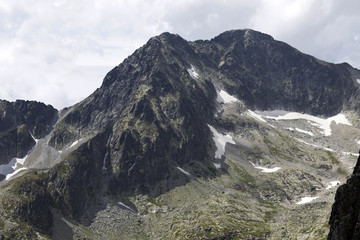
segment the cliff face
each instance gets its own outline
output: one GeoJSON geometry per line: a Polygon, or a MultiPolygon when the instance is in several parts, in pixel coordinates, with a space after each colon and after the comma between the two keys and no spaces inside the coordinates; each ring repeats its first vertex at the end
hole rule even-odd
{"type": "Polygon", "coordinates": [[[331,216],[329,221],[330,227],[330,232],[328,236],[328,240],[343,239],[360,239],[360,174],[360,157],[359,157],[353,173],[346,183],[337,189],[335,200],[334,204],[333,204],[331,216]]]}
{"type": "Polygon", "coordinates": [[[57,118],[57,110],[52,107],[52,106],[37,102],[31,101],[26,101],[18,100],[12,103],[2,100],[0,103],[0,164],[5,164],[9,163],[11,159],[15,157],[20,158],[24,157],[35,144],[35,140],[33,138],[37,139],[45,137],[50,131],[57,118]]]}

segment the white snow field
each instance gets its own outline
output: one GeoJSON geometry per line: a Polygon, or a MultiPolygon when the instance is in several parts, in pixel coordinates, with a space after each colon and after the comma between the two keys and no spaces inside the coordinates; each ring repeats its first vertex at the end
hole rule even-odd
{"type": "Polygon", "coordinates": [[[296,203],[297,205],[309,203],[314,200],[320,197],[304,197],[301,199],[302,200],[296,203]]]}
{"type": "Polygon", "coordinates": [[[119,200],[118,204],[127,209],[131,211],[132,212],[136,213],[134,210],[122,202],[120,201],[119,200]]]}
{"type": "Polygon", "coordinates": [[[225,103],[238,102],[239,100],[226,92],[227,91],[222,90],[221,89],[219,93],[218,91],[217,97],[217,101],[220,103],[225,103]]]}
{"type": "Polygon", "coordinates": [[[75,146],[81,139],[77,139],[79,140],[74,141],[70,146],[69,148],[71,148],[75,146]]]}
{"type": "Polygon", "coordinates": [[[221,163],[217,163],[213,162],[214,165],[216,169],[220,169],[221,167],[221,163]]]}
{"type": "Polygon", "coordinates": [[[258,114],[257,114],[254,112],[250,110],[248,110],[247,113],[248,115],[256,120],[258,120],[258,121],[266,123],[266,119],[265,121],[262,116],[258,114]]]}
{"type": "MultiPolygon", "coordinates": [[[[304,119],[310,121],[314,125],[318,127],[323,130],[323,134],[326,136],[330,136],[332,131],[330,126],[333,121],[337,124],[342,124],[352,126],[352,125],[343,113],[342,115],[341,113],[331,117],[325,119],[307,114],[299,113],[295,112],[291,112],[280,110],[274,110],[272,111],[256,111],[252,115],[258,119],[261,117],[262,119],[267,118],[267,119],[282,120],[291,120],[304,119]]],[[[298,129],[295,130],[299,131],[298,129]]]]}
{"type": "Polygon", "coordinates": [[[307,145],[312,146],[318,148],[319,148],[332,152],[334,152],[334,150],[329,148],[320,146],[318,145],[312,144],[297,138],[293,138],[296,140],[307,145]]]}
{"type": "Polygon", "coordinates": [[[9,180],[11,177],[15,175],[19,172],[28,169],[25,167],[17,169],[15,171],[9,174],[7,174],[5,180],[9,180]]]}
{"type": "Polygon", "coordinates": [[[5,175],[5,180],[9,180],[11,177],[15,175],[19,172],[27,169],[28,168],[24,167],[23,166],[26,160],[29,155],[35,148],[38,143],[39,140],[34,138],[32,134],[30,133],[36,143],[34,147],[32,147],[27,154],[22,158],[13,158],[8,164],[4,164],[0,165],[0,174],[5,175]]]}
{"type": "Polygon", "coordinates": [[[340,185],[340,181],[334,181],[330,182],[328,186],[327,185],[326,190],[330,189],[338,185],[339,183],[340,185]]]}
{"type": "Polygon", "coordinates": [[[179,167],[176,168],[186,175],[190,176],[190,173],[179,167]]]}
{"type": "Polygon", "coordinates": [[[10,173],[14,172],[15,164],[17,163],[16,158],[13,158],[8,164],[4,164],[0,165],[0,174],[5,175],[12,174],[10,173]]]}
{"type": "Polygon", "coordinates": [[[249,161],[253,166],[254,168],[262,170],[261,172],[268,173],[272,173],[277,171],[281,169],[281,167],[267,168],[262,167],[255,164],[249,161]]]}
{"type": "Polygon", "coordinates": [[[199,75],[196,71],[193,65],[192,64],[190,69],[187,69],[188,72],[192,78],[196,79],[198,76],[199,75]]]}
{"type": "Polygon", "coordinates": [[[295,128],[295,130],[301,133],[308,134],[306,135],[314,136],[314,134],[312,132],[304,130],[299,128],[295,128]]]}
{"type": "Polygon", "coordinates": [[[23,165],[28,155],[27,155],[23,158],[14,158],[7,164],[0,165],[0,174],[4,175],[7,177],[4,179],[8,180],[9,179],[17,173],[21,171],[26,169],[26,167],[19,167],[23,165]]]}
{"type": "Polygon", "coordinates": [[[212,132],[213,134],[213,139],[214,139],[217,150],[215,153],[215,158],[221,159],[221,158],[225,153],[225,147],[227,142],[234,144],[236,144],[235,143],[232,138],[229,134],[224,135],[218,132],[215,128],[208,124],[208,126],[212,132]]]}

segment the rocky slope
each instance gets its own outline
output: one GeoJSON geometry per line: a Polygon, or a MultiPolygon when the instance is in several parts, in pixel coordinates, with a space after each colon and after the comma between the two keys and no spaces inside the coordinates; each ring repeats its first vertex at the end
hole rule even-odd
{"type": "MultiPolygon", "coordinates": [[[[19,174],[10,181],[3,181],[0,191],[0,232],[4,238],[19,238],[24,237],[61,239],[64,233],[68,238],[101,239],[234,239],[325,238],[328,231],[327,219],[330,213],[335,184],[343,182],[356,161],[352,150],[360,134],[358,113],[360,72],[347,64],[330,64],[301,53],[295,49],[264,34],[250,30],[227,31],[212,40],[189,42],[176,35],[165,33],[151,39],[106,75],[101,87],[82,102],[61,111],[53,129],[51,124],[58,112],[49,106],[38,115],[39,107],[26,102],[6,103],[11,114],[3,114],[0,129],[7,133],[20,122],[25,124],[25,132],[34,135],[26,149],[34,147],[22,164],[29,170],[19,174]],[[288,113],[270,110],[284,110],[316,115],[322,118],[303,114],[294,119],[288,119],[288,113]],[[315,200],[307,204],[302,204],[302,198],[315,200]],[[346,114],[326,119],[341,112],[346,114]]],[[[23,135],[21,141],[29,142],[23,135]]]]}

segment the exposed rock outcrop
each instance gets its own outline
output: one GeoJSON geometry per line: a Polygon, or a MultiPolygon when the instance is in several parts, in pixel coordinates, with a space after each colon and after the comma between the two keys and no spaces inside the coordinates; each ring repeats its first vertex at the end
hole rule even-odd
{"type": "Polygon", "coordinates": [[[2,100],[0,102],[0,164],[7,164],[12,158],[16,157],[20,158],[24,157],[35,144],[34,138],[38,139],[43,137],[49,133],[57,117],[57,110],[51,106],[39,102],[18,100],[15,102],[9,102],[2,100]]]}
{"type": "Polygon", "coordinates": [[[353,172],[352,176],[347,180],[346,184],[339,187],[336,193],[335,201],[332,208],[332,211],[329,223],[330,225],[330,232],[327,239],[332,240],[344,239],[351,240],[360,239],[360,155],[358,160],[353,172]]]}
{"type": "Polygon", "coordinates": [[[107,140],[111,134],[111,128],[108,127],[103,129],[99,134],[81,145],[67,156],[64,160],[49,171],[47,185],[47,189],[51,196],[52,206],[60,211],[65,216],[79,221],[84,212],[95,204],[96,197],[102,196],[105,184],[103,172],[106,172],[104,164],[104,157],[107,151],[107,140]]]}

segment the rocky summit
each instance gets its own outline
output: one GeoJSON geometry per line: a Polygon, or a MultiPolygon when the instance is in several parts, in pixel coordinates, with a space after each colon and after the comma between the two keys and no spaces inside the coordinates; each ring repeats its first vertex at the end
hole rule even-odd
{"type": "Polygon", "coordinates": [[[151,39],[107,74],[100,87],[80,103],[59,111],[42,103],[23,101],[0,101],[0,239],[324,239],[338,234],[334,239],[341,239],[348,225],[336,224],[346,218],[356,219],[343,212],[351,205],[356,208],[356,194],[351,193],[356,184],[357,169],[347,183],[339,188],[331,215],[336,189],[347,180],[355,165],[360,145],[360,71],[346,63],[332,64],[302,53],[285,43],[275,40],[269,35],[247,29],[224,32],[211,40],[187,41],[175,34],[164,33],[151,39]]]}

